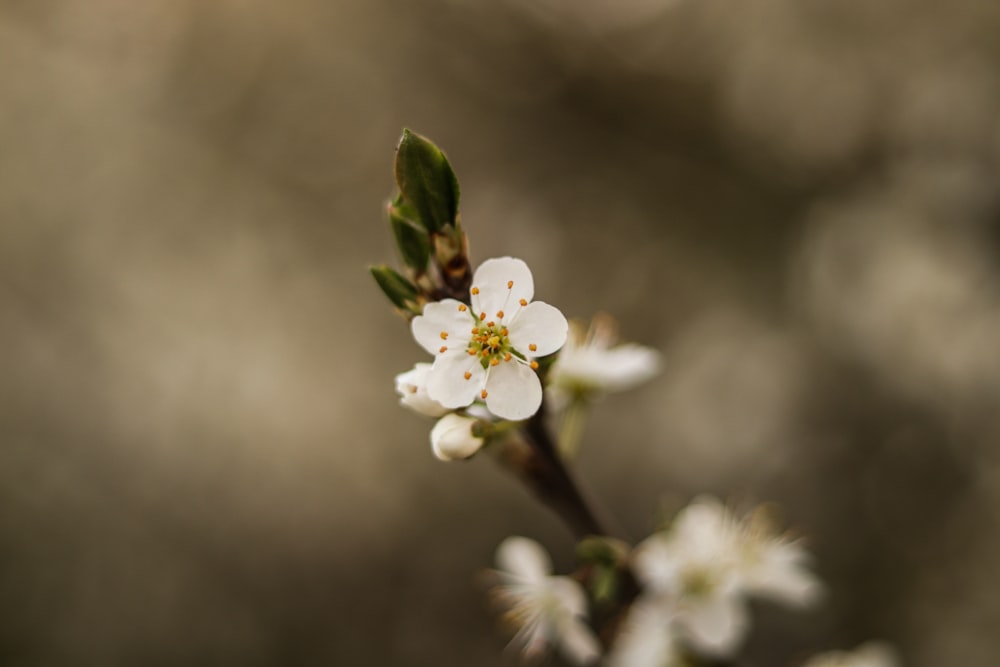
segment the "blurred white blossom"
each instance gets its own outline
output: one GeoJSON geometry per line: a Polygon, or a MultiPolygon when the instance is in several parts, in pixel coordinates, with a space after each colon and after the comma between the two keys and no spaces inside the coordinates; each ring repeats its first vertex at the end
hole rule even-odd
{"type": "Polygon", "coordinates": [[[457,414],[448,414],[440,418],[431,431],[430,436],[433,451],[437,458],[446,461],[469,458],[483,446],[484,439],[475,435],[472,430],[478,419],[457,414]]]}
{"type": "MultiPolygon", "coordinates": [[[[644,631],[654,617],[671,619],[669,624],[690,647],[699,653],[720,657],[730,657],[743,640],[749,627],[748,596],[760,597],[798,606],[809,604],[817,598],[820,588],[818,580],[804,567],[809,557],[799,544],[774,534],[759,512],[742,520],[735,518],[716,498],[700,497],[679,513],[671,527],[648,538],[637,547],[633,555],[634,571],[645,589],[633,609],[638,618],[629,618],[621,641],[647,643],[664,640],[644,631]]],[[[654,649],[637,649],[627,646],[619,651],[654,653],[654,649]]]]}
{"type": "Polygon", "coordinates": [[[659,372],[660,356],[656,350],[636,344],[614,345],[617,341],[617,333],[614,321],[609,315],[596,315],[588,331],[578,321],[571,324],[567,341],[550,373],[551,385],[555,391],[579,395],[626,390],[650,379],[659,372]]]}
{"type": "Polygon", "coordinates": [[[507,608],[506,616],[518,629],[511,643],[527,658],[543,655],[551,648],[558,648],[565,658],[575,664],[593,664],[599,659],[601,652],[598,640],[587,624],[587,599],[583,589],[579,583],[568,577],[551,575],[552,565],[547,553],[538,543],[526,537],[509,537],[499,546],[496,556],[500,585],[494,590],[497,600],[507,608]]]}
{"type": "Polygon", "coordinates": [[[677,645],[676,629],[673,624],[675,620],[675,611],[672,605],[654,595],[647,595],[636,601],[629,610],[627,618],[611,650],[608,660],[609,667],[680,667],[684,664],[677,645]]]}
{"type": "Polygon", "coordinates": [[[428,363],[417,363],[412,370],[397,375],[395,379],[397,393],[400,395],[400,404],[422,414],[433,417],[439,417],[451,411],[429,397],[426,387],[427,378],[432,365],[428,363]]]}
{"type": "Polygon", "coordinates": [[[532,416],[541,406],[542,390],[534,359],[557,351],[565,344],[568,330],[567,320],[557,308],[542,302],[531,302],[534,293],[533,276],[523,260],[506,257],[487,260],[476,271],[471,284],[471,308],[453,298],[427,304],[422,315],[412,321],[412,331],[418,343],[436,357],[427,379],[427,392],[432,399],[449,408],[462,408],[481,398],[492,413],[504,419],[519,420],[532,416]]]}
{"type": "Polygon", "coordinates": [[[894,650],[886,644],[879,642],[868,642],[849,652],[845,651],[836,651],[824,653],[813,657],[805,663],[802,667],[898,667],[900,661],[894,650]]]}

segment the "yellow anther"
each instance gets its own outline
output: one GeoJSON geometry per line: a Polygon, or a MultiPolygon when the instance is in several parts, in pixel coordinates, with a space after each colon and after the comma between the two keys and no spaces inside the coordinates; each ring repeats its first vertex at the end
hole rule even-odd
{"type": "Polygon", "coordinates": [[[448,332],[444,331],[443,330],[440,334],[441,339],[443,340],[447,340],[448,336],[448,332]]]}
{"type": "Polygon", "coordinates": [[[470,349],[466,352],[471,356],[475,356],[477,353],[478,352],[474,349],[470,349]]]}
{"type": "Polygon", "coordinates": [[[511,279],[507,284],[508,289],[512,289],[514,283],[511,279]]]}
{"type": "Polygon", "coordinates": [[[471,288],[471,294],[474,295],[478,295],[480,291],[479,288],[474,286],[474,287],[471,288]]]}
{"type": "Polygon", "coordinates": [[[481,353],[481,356],[485,357],[484,358],[489,356],[490,352],[488,349],[483,349],[481,353]]]}
{"type": "Polygon", "coordinates": [[[439,352],[442,353],[446,352],[448,348],[447,346],[442,346],[439,348],[439,352]]]}
{"type": "Polygon", "coordinates": [[[495,348],[499,347],[500,343],[500,338],[497,336],[492,336],[487,342],[491,348],[495,348]]]}
{"type": "Polygon", "coordinates": [[[501,332],[501,336],[505,337],[508,336],[508,329],[506,328],[502,328],[500,334],[501,332]]]}
{"type": "Polygon", "coordinates": [[[408,387],[409,393],[413,394],[417,393],[418,390],[416,386],[411,386],[409,388],[408,387]]]}
{"type": "Polygon", "coordinates": [[[504,361],[507,362],[511,361],[512,357],[512,354],[508,352],[509,353],[506,353],[504,357],[504,361]]]}
{"type": "Polygon", "coordinates": [[[535,352],[533,351],[537,351],[537,345],[533,343],[530,343],[528,347],[530,351],[535,352]]]}
{"type": "Polygon", "coordinates": [[[459,304],[458,309],[460,312],[464,312],[467,310],[467,306],[464,304],[459,304]]]}
{"type": "Polygon", "coordinates": [[[539,366],[538,362],[533,360],[532,360],[529,365],[533,370],[537,370],[539,366]]]}
{"type": "Polygon", "coordinates": [[[488,394],[488,393],[484,388],[481,392],[481,398],[485,400],[487,398],[488,394]]]}
{"type": "Polygon", "coordinates": [[[479,319],[481,320],[485,320],[487,315],[484,311],[480,315],[479,319]]]}
{"type": "Polygon", "coordinates": [[[471,372],[467,371],[464,374],[464,379],[466,380],[470,380],[472,376],[471,372]]]}
{"type": "Polygon", "coordinates": [[[522,298],[519,302],[522,307],[527,305],[527,303],[528,303],[526,299],[522,298]]]}
{"type": "Polygon", "coordinates": [[[475,335],[478,334],[479,334],[479,328],[477,327],[475,327],[471,329],[471,333],[475,335]]]}
{"type": "Polygon", "coordinates": [[[495,357],[491,359],[490,364],[491,366],[495,366],[499,365],[500,361],[498,358],[495,357]]]}
{"type": "Polygon", "coordinates": [[[503,319],[504,315],[504,313],[501,309],[500,311],[498,311],[496,315],[498,319],[503,319]]]}

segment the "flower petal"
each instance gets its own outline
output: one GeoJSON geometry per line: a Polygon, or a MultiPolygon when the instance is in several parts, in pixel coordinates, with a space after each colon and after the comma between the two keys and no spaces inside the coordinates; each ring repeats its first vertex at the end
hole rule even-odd
{"type": "Polygon", "coordinates": [[[433,417],[439,417],[450,411],[429,397],[426,388],[427,379],[432,367],[430,363],[417,363],[412,370],[397,375],[395,379],[397,393],[400,395],[400,403],[419,413],[433,417]]]}
{"type": "Polygon", "coordinates": [[[611,667],[673,667],[681,662],[673,626],[674,611],[670,598],[655,597],[644,594],[630,607],[623,625],[612,647],[608,662],[611,667]]]}
{"type": "Polygon", "coordinates": [[[442,346],[458,346],[465,350],[468,342],[473,319],[464,304],[454,299],[445,299],[441,301],[428,303],[424,308],[423,314],[414,318],[411,323],[411,330],[417,342],[431,354],[438,355],[442,346]],[[442,338],[442,332],[447,333],[447,338],[442,338]]]}
{"type": "Polygon", "coordinates": [[[510,343],[519,351],[528,356],[535,357],[547,355],[559,350],[566,343],[568,332],[568,322],[562,313],[555,307],[543,302],[534,302],[523,308],[516,319],[508,325],[510,343]],[[536,346],[534,350],[530,349],[532,345],[536,346]]]}
{"type": "Polygon", "coordinates": [[[742,642],[748,629],[749,617],[745,603],[737,592],[711,595],[683,610],[680,620],[693,646],[706,654],[716,657],[730,657],[742,642]]]}
{"type": "MultiPolygon", "coordinates": [[[[486,405],[493,414],[504,419],[515,420],[527,419],[538,411],[542,400],[542,388],[540,380],[534,371],[525,364],[514,361],[500,363],[492,368],[486,382],[485,388],[487,392],[486,405]]],[[[442,404],[448,405],[439,399],[442,404]]]]}
{"type": "Polygon", "coordinates": [[[505,572],[527,581],[540,582],[544,580],[552,570],[552,564],[548,554],[542,546],[535,541],[528,538],[517,536],[512,536],[504,540],[497,549],[496,560],[498,567],[505,572]]]}
{"type": "Polygon", "coordinates": [[[478,396],[483,386],[485,372],[477,357],[469,355],[463,351],[453,351],[438,355],[432,367],[427,380],[427,392],[429,397],[445,407],[454,409],[470,405],[478,396]],[[469,380],[464,376],[469,373],[469,380]]]}
{"type": "Polygon", "coordinates": [[[498,311],[504,311],[507,321],[520,309],[520,300],[530,301],[534,292],[533,278],[530,270],[523,260],[508,257],[488,259],[480,265],[473,276],[471,302],[476,314],[486,313],[488,318],[498,317],[498,311]]]}

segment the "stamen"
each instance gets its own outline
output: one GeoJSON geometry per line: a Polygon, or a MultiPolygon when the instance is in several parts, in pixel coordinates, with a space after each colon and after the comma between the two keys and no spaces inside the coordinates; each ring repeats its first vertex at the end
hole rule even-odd
{"type": "Polygon", "coordinates": [[[466,380],[470,380],[472,375],[471,372],[467,371],[464,374],[464,379],[466,380]]]}
{"type": "Polygon", "coordinates": [[[508,289],[512,289],[514,283],[511,279],[507,284],[508,289]]]}
{"type": "Polygon", "coordinates": [[[416,386],[411,386],[408,388],[409,392],[409,393],[413,394],[417,393],[418,389],[416,386]]]}
{"type": "Polygon", "coordinates": [[[481,353],[481,356],[485,357],[484,358],[489,356],[490,352],[489,349],[483,349],[481,353]]]}
{"type": "Polygon", "coordinates": [[[526,299],[522,298],[519,302],[522,307],[527,305],[528,303],[526,299]]]}
{"type": "Polygon", "coordinates": [[[503,319],[504,315],[504,311],[500,310],[501,311],[498,311],[496,315],[498,319],[503,319]]]}
{"type": "Polygon", "coordinates": [[[491,359],[490,364],[491,366],[495,366],[499,365],[500,361],[497,357],[495,357],[491,359]]]}
{"type": "Polygon", "coordinates": [[[538,362],[533,360],[532,360],[529,365],[533,370],[537,370],[539,366],[538,362]]]}
{"type": "Polygon", "coordinates": [[[471,356],[475,356],[477,353],[478,352],[474,349],[470,349],[466,352],[471,356]]]}
{"type": "Polygon", "coordinates": [[[501,329],[501,336],[506,337],[508,336],[508,330],[506,327],[501,329]]]}
{"type": "Polygon", "coordinates": [[[512,357],[512,354],[509,352],[507,352],[504,357],[504,361],[507,362],[511,361],[512,357]]]}
{"type": "Polygon", "coordinates": [[[530,343],[528,347],[531,352],[537,351],[537,345],[533,343],[530,343]]]}
{"type": "Polygon", "coordinates": [[[448,336],[448,332],[444,331],[443,330],[440,334],[441,339],[443,340],[447,340],[448,336]]]}
{"type": "Polygon", "coordinates": [[[479,319],[481,320],[485,320],[487,315],[484,311],[480,315],[479,319]]]}
{"type": "Polygon", "coordinates": [[[459,304],[458,309],[460,312],[464,312],[467,310],[467,306],[464,304],[459,304]]]}
{"type": "Polygon", "coordinates": [[[492,336],[487,342],[490,347],[495,348],[499,347],[500,343],[500,338],[496,336],[492,336]]]}
{"type": "Polygon", "coordinates": [[[479,334],[479,328],[477,327],[475,327],[471,329],[471,333],[475,335],[478,334],[479,334]]]}
{"type": "Polygon", "coordinates": [[[447,346],[442,346],[439,348],[439,352],[442,353],[446,352],[448,348],[447,346]]]}
{"type": "Polygon", "coordinates": [[[481,392],[481,398],[485,400],[487,398],[488,394],[488,393],[484,388],[481,392]]]}
{"type": "Polygon", "coordinates": [[[470,290],[472,295],[478,295],[480,292],[479,288],[474,286],[470,290]]]}

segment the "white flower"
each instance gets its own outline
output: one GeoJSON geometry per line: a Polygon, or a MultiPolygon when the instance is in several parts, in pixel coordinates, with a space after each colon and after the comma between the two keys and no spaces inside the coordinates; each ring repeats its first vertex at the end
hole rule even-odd
{"type": "Polygon", "coordinates": [[[692,648],[704,654],[721,657],[730,656],[744,639],[750,621],[746,600],[748,596],[766,597],[797,606],[804,606],[815,600],[821,589],[819,582],[805,567],[808,557],[801,545],[774,534],[760,512],[739,521],[715,498],[699,497],[679,513],[668,531],[655,534],[639,545],[633,555],[634,571],[646,589],[643,596],[650,605],[657,600],[671,611],[680,634],[692,648]]]}
{"type": "Polygon", "coordinates": [[[749,615],[739,587],[739,580],[734,557],[738,545],[739,527],[722,505],[713,499],[699,498],[679,514],[668,532],[654,534],[637,547],[633,557],[636,574],[650,593],[672,607],[677,626],[690,645],[702,653],[720,657],[730,656],[743,640],[749,624],[749,615]]]}
{"type": "Polygon", "coordinates": [[[472,431],[472,427],[476,424],[477,419],[456,414],[448,414],[439,419],[431,431],[430,438],[434,454],[441,460],[446,461],[469,458],[481,448],[484,442],[482,438],[475,436],[472,431]]]}
{"type": "Polygon", "coordinates": [[[509,537],[499,546],[496,557],[501,583],[495,591],[499,601],[507,607],[507,617],[520,628],[510,644],[520,649],[526,658],[544,653],[551,647],[557,647],[568,660],[576,664],[592,664],[599,658],[601,650],[597,638],[586,624],[587,610],[586,595],[578,582],[568,577],[551,575],[552,565],[547,553],[537,542],[523,537],[509,537]]]}
{"type": "Polygon", "coordinates": [[[572,323],[567,342],[557,361],[550,372],[551,383],[556,389],[576,393],[609,392],[629,389],[654,377],[659,372],[660,356],[656,350],[636,344],[626,344],[615,346],[617,335],[614,320],[609,316],[600,314],[594,317],[589,331],[585,331],[582,325],[576,322],[572,323]]]}
{"type": "Polygon", "coordinates": [[[436,357],[427,379],[428,396],[447,408],[462,408],[481,398],[492,413],[504,419],[519,420],[528,418],[539,409],[542,399],[542,386],[535,371],[537,364],[533,358],[550,354],[560,349],[566,340],[569,325],[561,312],[549,304],[531,301],[534,291],[532,273],[522,260],[507,257],[487,260],[476,271],[471,284],[471,308],[453,298],[427,304],[422,315],[413,319],[411,329],[417,342],[436,357]]]}
{"type": "Polygon", "coordinates": [[[419,413],[433,417],[439,417],[449,412],[450,410],[428,396],[426,388],[427,376],[432,368],[430,363],[417,363],[414,368],[409,371],[397,375],[395,379],[397,393],[399,393],[401,404],[419,413]]]}
{"type": "Polygon", "coordinates": [[[895,651],[886,644],[878,642],[869,642],[860,646],[852,652],[834,651],[815,656],[805,663],[802,667],[898,667],[899,661],[895,651]]]}

